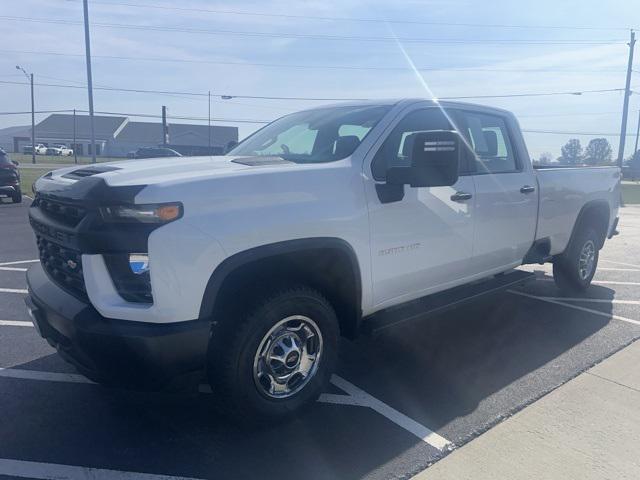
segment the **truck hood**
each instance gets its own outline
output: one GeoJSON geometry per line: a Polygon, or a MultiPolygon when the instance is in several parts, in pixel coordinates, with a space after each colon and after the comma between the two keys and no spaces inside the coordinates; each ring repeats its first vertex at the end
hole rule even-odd
{"type": "Polygon", "coordinates": [[[57,170],[47,175],[48,179],[61,183],[74,183],[88,177],[94,177],[103,178],[108,185],[115,186],[169,184],[187,182],[191,180],[215,177],[254,174],[299,168],[311,167],[308,165],[302,165],[287,161],[279,157],[244,157],[222,156],[204,156],[202,157],[179,157],[155,158],[70,167],[57,170]]]}

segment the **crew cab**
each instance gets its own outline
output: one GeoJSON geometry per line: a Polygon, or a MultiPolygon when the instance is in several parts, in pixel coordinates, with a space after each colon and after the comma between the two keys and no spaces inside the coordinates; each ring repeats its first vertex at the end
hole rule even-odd
{"type": "Polygon", "coordinates": [[[533,169],[516,117],[507,111],[471,104],[410,99],[395,101],[374,101],[317,108],[284,116],[254,133],[223,157],[160,158],[60,169],[37,180],[29,217],[37,239],[41,262],[28,270],[28,307],[37,330],[87,377],[101,383],[160,389],[207,378],[220,405],[238,414],[280,417],[300,409],[322,393],[336,364],[339,335],[353,337],[381,316],[403,315],[410,306],[454,291],[459,293],[513,273],[523,263],[552,262],[555,280],[563,290],[584,290],[591,282],[604,241],[616,233],[621,171],[616,167],[533,169]]]}

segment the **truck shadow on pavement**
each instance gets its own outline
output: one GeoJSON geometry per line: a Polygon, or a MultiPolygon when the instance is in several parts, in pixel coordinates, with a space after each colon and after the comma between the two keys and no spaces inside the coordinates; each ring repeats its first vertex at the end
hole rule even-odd
{"type": "MultiPolygon", "coordinates": [[[[297,478],[302,470],[307,478],[349,478],[367,476],[383,478],[403,468],[416,472],[443,454],[369,408],[319,403],[290,421],[274,425],[240,426],[215,410],[210,394],[156,394],[103,388],[90,385],[37,382],[23,382],[18,385],[28,394],[15,408],[30,412],[30,421],[38,427],[38,444],[61,446],[63,459],[56,457],[55,462],[91,464],[132,471],[144,471],[200,477],[235,478],[297,478]],[[55,412],[54,416],[35,403],[44,394],[55,412]],[[91,442],[82,441],[91,430],[91,442]]],[[[488,300],[422,321],[414,320],[392,328],[375,337],[365,337],[353,342],[342,341],[338,374],[353,384],[458,445],[605,357],[621,342],[599,342],[597,336],[609,326],[609,319],[505,292],[488,300]]],[[[33,432],[23,428],[7,415],[5,425],[13,441],[1,448],[0,455],[18,459],[34,448],[33,432]]],[[[538,281],[522,290],[535,295],[558,295],[552,283],[538,281]]],[[[18,368],[42,370],[47,363],[59,363],[55,354],[22,365],[18,368]]],[[[595,285],[588,293],[588,297],[613,298],[615,291],[595,285]]],[[[601,311],[611,313],[611,303],[598,304],[601,311]]],[[[13,399],[5,399],[5,412],[11,411],[13,399]]],[[[332,393],[342,393],[334,386],[332,393]]]]}
{"type": "MultiPolygon", "coordinates": [[[[341,374],[375,397],[391,405],[429,428],[438,432],[457,444],[472,434],[463,425],[490,425],[564,382],[611,353],[606,346],[589,340],[589,351],[571,352],[609,325],[613,307],[610,302],[599,303],[596,309],[606,315],[596,315],[510,293],[504,293],[436,317],[412,321],[385,331],[376,337],[357,340],[355,348],[342,348],[342,363],[341,374]]],[[[558,290],[551,281],[535,281],[518,290],[537,296],[559,296],[558,290]]],[[[588,298],[613,299],[615,292],[608,288],[593,286],[584,295],[588,298]]]]}

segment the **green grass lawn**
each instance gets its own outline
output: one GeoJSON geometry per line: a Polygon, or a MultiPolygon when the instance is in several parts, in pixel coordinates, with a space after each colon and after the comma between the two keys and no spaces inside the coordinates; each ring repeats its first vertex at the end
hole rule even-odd
{"type": "Polygon", "coordinates": [[[32,196],[32,185],[37,179],[51,170],[52,169],[21,169],[20,171],[22,187],[22,192],[27,195],[32,196]]]}
{"type": "Polygon", "coordinates": [[[640,204],[640,182],[636,181],[634,182],[630,181],[622,182],[622,195],[624,204],[640,204]]]}

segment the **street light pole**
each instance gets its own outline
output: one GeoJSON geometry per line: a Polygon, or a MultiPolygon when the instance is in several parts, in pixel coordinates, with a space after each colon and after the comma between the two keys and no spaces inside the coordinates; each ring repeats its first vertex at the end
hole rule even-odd
{"type": "Polygon", "coordinates": [[[83,0],[84,25],[85,41],[86,66],[87,72],[88,97],[90,121],[91,143],[92,163],[96,163],[96,145],[95,141],[94,118],[93,93],[90,46],[89,18],[88,9],[88,0],[83,0]]]}
{"type": "Polygon", "coordinates": [[[635,160],[636,153],[638,152],[638,143],[640,135],[640,109],[638,112],[638,120],[634,150],[631,158],[635,160]]]}
{"type": "Polygon", "coordinates": [[[631,30],[630,35],[628,64],[625,87],[625,92],[624,96],[622,118],[618,152],[617,165],[622,168],[623,163],[623,158],[625,146],[628,110],[629,104],[629,99],[631,95],[631,89],[630,87],[633,65],[634,47],[636,42],[635,37],[635,32],[631,30]]]}
{"type": "Polygon", "coordinates": [[[36,147],[35,140],[35,117],[34,94],[34,78],[33,73],[29,74],[24,70],[21,66],[17,65],[16,68],[24,73],[30,83],[31,109],[31,126],[32,148],[32,163],[35,164],[36,162],[35,151],[36,147]]]}

